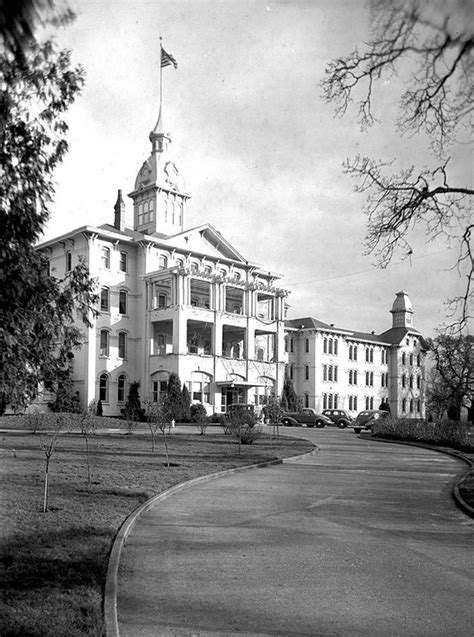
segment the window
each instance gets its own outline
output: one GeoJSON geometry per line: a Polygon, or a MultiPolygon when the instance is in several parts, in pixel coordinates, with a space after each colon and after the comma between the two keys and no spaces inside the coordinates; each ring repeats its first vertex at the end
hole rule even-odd
{"type": "Polygon", "coordinates": [[[328,380],[328,367],[325,363],[323,366],[323,380],[326,381],[328,380]]]}
{"type": "Polygon", "coordinates": [[[110,298],[109,292],[109,288],[105,287],[102,287],[100,293],[100,311],[103,312],[108,312],[110,309],[110,303],[109,296],[110,298]]]}
{"type": "Polygon", "coordinates": [[[309,365],[305,365],[305,380],[309,380],[309,365]]]}
{"type": "Polygon", "coordinates": [[[382,373],[381,376],[381,386],[384,387],[388,387],[388,373],[382,373]]]}
{"type": "Polygon", "coordinates": [[[309,340],[307,337],[305,340],[305,353],[309,353],[309,340]]]}
{"type": "Polygon", "coordinates": [[[383,364],[387,364],[388,362],[388,351],[384,349],[382,349],[381,352],[381,363],[383,364]]]}
{"type": "Polygon", "coordinates": [[[120,252],[119,270],[122,272],[127,272],[128,262],[128,256],[127,252],[120,252]]]}
{"type": "Polygon", "coordinates": [[[155,403],[159,402],[161,396],[167,393],[168,384],[167,380],[156,380],[152,382],[152,401],[155,403]]]}
{"type": "Polygon", "coordinates": [[[421,366],[421,356],[419,352],[417,355],[417,366],[421,366]]]}
{"type": "Polygon", "coordinates": [[[406,412],[406,400],[405,397],[402,401],[402,412],[406,412]]]}
{"type": "Polygon", "coordinates": [[[374,398],[372,397],[366,397],[365,400],[365,409],[368,410],[372,410],[374,407],[374,398]]]}
{"type": "Polygon", "coordinates": [[[100,333],[100,356],[108,357],[109,355],[109,332],[106,330],[101,330],[100,333]]]}
{"type": "Polygon", "coordinates": [[[349,396],[349,410],[352,411],[357,411],[357,396],[349,396]]]}
{"type": "Polygon", "coordinates": [[[410,353],[409,358],[409,363],[412,367],[413,365],[413,355],[414,354],[410,353]]]}
{"type": "Polygon", "coordinates": [[[310,394],[306,393],[304,395],[304,404],[307,409],[309,406],[309,395],[310,394]]]}
{"type": "Polygon", "coordinates": [[[366,383],[365,381],[366,386],[373,386],[373,380],[374,376],[373,372],[371,372],[367,371],[366,374],[366,383]]]}
{"type": "Polygon", "coordinates": [[[99,382],[99,401],[107,403],[108,401],[108,396],[109,382],[108,375],[104,373],[100,375],[99,382]]]}
{"type": "Polygon", "coordinates": [[[402,382],[402,388],[405,388],[406,386],[406,378],[405,374],[402,374],[401,380],[402,382]]]}
{"type": "Polygon", "coordinates": [[[110,269],[110,249],[107,247],[102,247],[101,252],[101,267],[105,268],[106,269],[110,269]]]}
{"type": "Polygon", "coordinates": [[[71,251],[67,251],[65,256],[66,258],[66,263],[65,268],[66,266],[66,272],[70,272],[72,269],[72,255],[71,251]]]}
{"type": "Polygon", "coordinates": [[[289,367],[289,376],[290,380],[293,380],[294,378],[294,366],[292,363],[289,367]]]}
{"type": "Polygon", "coordinates": [[[331,339],[328,339],[328,354],[332,354],[333,352],[333,339],[329,338],[331,339]]]}
{"type": "Polygon", "coordinates": [[[373,359],[374,353],[374,351],[372,347],[367,347],[365,351],[366,355],[366,362],[371,363],[373,363],[374,357],[373,359]]]}
{"type": "Polygon", "coordinates": [[[168,260],[167,256],[163,255],[160,255],[159,258],[159,269],[166,269],[168,266],[168,260]]]}
{"type": "Polygon", "coordinates": [[[422,376],[418,375],[416,381],[417,389],[421,389],[421,377],[422,376]]]}
{"type": "Polygon", "coordinates": [[[118,379],[117,390],[117,402],[121,403],[125,402],[126,390],[126,379],[125,375],[121,374],[123,375],[119,375],[118,379]]]}
{"type": "Polygon", "coordinates": [[[294,340],[292,337],[290,340],[290,353],[294,353],[294,340]]]}
{"type": "Polygon", "coordinates": [[[403,366],[404,365],[406,364],[406,353],[404,352],[403,351],[402,356],[401,360],[403,366]]]}
{"type": "Polygon", "coordinates": [[[357,345],[353,344],[352,343],[349,347],[349,360],[356,361],[357,361],[357,345]]]}
{"type": "Polygon", "coordinates": [[[416,402],[416,409],[417,413],[420,413],[421,411],[421,402],[422,401],[418,400],[416,402]]]}
{"type": "Polygon", "coordinates": [[[409,380],[409,385],[410,389],[413,389],[413,375],[410,375],[409,380]]]}
{"type": "Polygon", "coordinates": [[[122,314],[126,314],[127,312],[127,291],[123,290],[120,290],[119,295],[119,313],[122,314]]]}
{"type": "Polygon", "coordinates": [[[323,351],[324,353],[328,353],[328,340],[325,336],[323,342],[323,351]]]}
{"type": "Polygon", "coordinates": [[[126,346],[127,336],[125,332],[119,332],[118,337],[118,357],[122,359],[126,359],[126,346]]]}
{"type": "Polygon", "coordinates": [[[357,385],[357,370],[349,370],[349,384],[352,385],[357,385]]]}
{"type": "Polygon", "coordinates": [[[338,340],[336,339],[334,339],[334,355],[338,355],[338,340]]]}
{"type": "Polygon", "coordinates": [[[166,308],[167,306],[167,295],[165,294],[159,294],[158,299],[158,308],[166,308]]]}
{"type": "Polygon", "coordinates": [[[409,404],[409,409],[410,413],[413,413],[414,409],[414,403],[413,399],[410,399],[409,404]]]}

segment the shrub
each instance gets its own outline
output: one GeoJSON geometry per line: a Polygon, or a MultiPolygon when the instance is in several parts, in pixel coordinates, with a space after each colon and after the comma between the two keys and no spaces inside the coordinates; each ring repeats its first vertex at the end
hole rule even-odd
{"type": "Polygon", "coordinates": [[[474,448],[474,446],[470,439],[468,423],[456,421],[446,420],[436,423],[421,419],[396,418],[388,417],[374,422],[372,429],[372,433],[376,436],[399,440],[422,442],[430,444],[450,446],[455,448],[468,450],[474,448]]]}
{"type": "Polygon", "coordinates": [[[202,404],[199,403],[191,405],[190,410],[190,414],[191,422],[200,422],[204,417],[207,421],[207,413],[205,408],[202,404]]]}

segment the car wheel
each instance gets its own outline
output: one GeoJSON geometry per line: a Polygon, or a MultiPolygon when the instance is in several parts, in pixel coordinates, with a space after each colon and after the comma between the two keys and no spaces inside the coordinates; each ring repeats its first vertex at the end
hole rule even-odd
{"type": "Polygon", "coordinates": [[[318,420],[315,422],[315,426],[318,428],[323,428],[325,427],[325,423],[322,421],[318,420]]]}
{"type": "Polygon", "coordinates": [[[284,417],[281,422],[283,426],[292,426],[292,424],[289,419],[285,418],[284,417]]]}
{"type": "Polygon", "coordinates": [[[343,421],[341,421],[338,423],[338,427],[342,429],[346,428],[347,426],[347,422],[343,421]]]}

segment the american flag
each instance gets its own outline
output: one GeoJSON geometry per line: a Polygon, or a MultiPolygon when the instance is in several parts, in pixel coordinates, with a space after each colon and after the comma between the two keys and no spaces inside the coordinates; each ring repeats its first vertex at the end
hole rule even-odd
{"type": "Polygon", "coordinates": [[[179,66],[178,65],[175,59],[172,55],[167,53],[162,47],[161,49],[161,68],[167,67],[168,66],[173,65],[175,69],[179,66]]]}

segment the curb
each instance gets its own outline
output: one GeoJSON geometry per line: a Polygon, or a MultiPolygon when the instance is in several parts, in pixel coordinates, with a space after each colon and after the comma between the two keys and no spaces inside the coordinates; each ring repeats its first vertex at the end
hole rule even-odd
{"type": "Polygon", "coordinates": [[[307,453],[286,458],[273,460],[251,465],[229,469],[195,478],[178,484],[151,498],[141,505],[127,517],[119,529],[113,543],[108,563],[104,593],[104,620],[106,637],[119,637],[117,605],[118,573],[121,554],[126,540],[139,516],[155,504],[180,491],[202,482],[207,482],[220,477],[234,473],[282,464],[290,460],[299,459],[313,455],[320,449],[316,444],[313,450],[307,453]]]}
{"type": "Polygon", "coordinates": [[[382,438],[378,438],[365,435],[359,435],[360,439],[368,441],[389,443],[419,447],[445,454],[462,461],[469,465],[468,471],[460,476],[453,488],[452,495],[456,505],[469,517],[474,518],[474,508],[464,500],[460,492],[460,487],[472,473],[474,468],[474,463],[460,451],[445,449],[437,447],[433,445],[411,441],[394,440],[382,438]]]}

